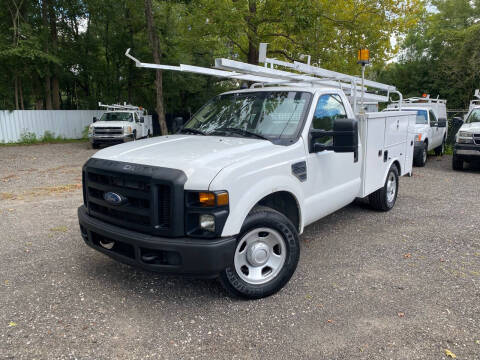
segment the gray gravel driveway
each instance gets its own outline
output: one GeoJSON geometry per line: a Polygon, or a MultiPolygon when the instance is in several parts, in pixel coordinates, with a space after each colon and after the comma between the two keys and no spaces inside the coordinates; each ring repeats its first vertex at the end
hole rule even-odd
{"type": "Polygon", "coordinates": [[[402,178],[397,206],[390,213],[378,213],[361,204],[354,204],[308,227],[301,238],[302,253],[298,269],[285,289],[270,298],[257,301],[245,301],[228,298],[218,282],[152,274],[117,263],[85,245],[79,233],[76,211],[81,202],[81,166],[93,152],[83,143],[9,147],[0,148],[0,359],[341,359],[448,359],[445,350],[449,350],[460,359],[480,359],[480,170],[452,171],[449,156],[438,158],[432,157],[425,168],[415,168],[415,176],[402,178]]]}

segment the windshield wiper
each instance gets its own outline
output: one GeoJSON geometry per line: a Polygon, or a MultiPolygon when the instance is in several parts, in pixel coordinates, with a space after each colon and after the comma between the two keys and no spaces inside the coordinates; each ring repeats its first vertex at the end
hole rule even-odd
{"type": "Polygon", "coordinates": [[[214,132],[228,132],[235,133],[241,135],[245,137],[254,137],[265,140],[270,141],[270,139],[264,136],[250,131],[237,128],[230,127],[226,127],[224,128],[220,128],[215,130],[214,132]]]}
{"type": "Polygon", "coordinates": [[[191,133],[205,136],[208,135],[204,132],[203,131],[191,128],[184,128],[180,130],[179,133],[191,133]]]}

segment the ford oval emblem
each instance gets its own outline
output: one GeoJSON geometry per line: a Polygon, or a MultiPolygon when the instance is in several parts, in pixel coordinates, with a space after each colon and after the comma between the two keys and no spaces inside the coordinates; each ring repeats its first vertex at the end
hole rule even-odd
{"type": "Polygon", "coordinates": [[[123,204],[126,200],[123,196],[113,192],[108,192],[104,193],[103,197],[106,202],[112,205],[119,205],[123,204]]]}

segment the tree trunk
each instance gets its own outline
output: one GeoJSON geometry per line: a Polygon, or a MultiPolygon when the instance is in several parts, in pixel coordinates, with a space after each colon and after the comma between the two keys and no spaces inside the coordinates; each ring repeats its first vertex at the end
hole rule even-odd
{"type": "MultiPolygon", "coordinates": [[[[51,1],[48,1],[49,8],[50,28],[50,35],[53,53],[55,55],[57,55],[58,47],[58,38],[57,29],[56,25],[57,21],[55,10],[51,1]]],[[[59,71],[59,67],[57,65],[53,65],[52,88],[52,101],[53,109],[57,110],[60,109],[60,91],[59,80],[57,75],[59,71]]]]}
{"type": "Polygon", "coordinates": [[[24,102],[22,86],[22,82],[21,78],[18,78],[18,84],[20,100],[20,104],[21,110],[25,110],[24,106],[24,102]]]}
{"type": "MultiPolygon", "coordinates": [[[[45,109],[50,111],[52,108],[51,84],[50,73],[50,69],[48,63],[45,67],[44,87],[45,109]]],[[[42,3],[42,9],[41,9],[43,29],[45,37],[44,36],[45,40],[43,45],[43,49],[45,53],[49,53],[49,49],[47,35],[49,27],[48,20],[48,4],[47,0],[43,0],[42,3]]]]}
{"type": "MultiPolygon", "coordinates": [[[[155,64],[160,64],[161,55],[160,53],[158,36],[156,32],[153,15],[152,4],[152,0],[145,0],[145,13],[147,25],[147,29],[149,36],[150,41],[152,48],[153,59],[155,64]]],[[[162,70],[156,70],[156,78],[155,82],[156,90],[156,109],[161,132],[162,135],[167,135],[168,131],[166,123],[163,99],[162,74],[162,70]]]]}
{"type": "Polygon", "coordinates": [[[15,105],[15,109],[18,110],[19,110],[18,87],[18,76],[15,76],[14,81],[14,87],[15,105]]]}
{"type": "Polygon", "coordinates": [[[60,90],[59,81],[57,77],[57,76],[54,75],[52,78],[52,97],[53,103],[52,101],[53,109],[58,110],[60,109],[60,90]]]}
{"type": "Polygon", "coordinates": [[[247,30],[248,46],[248,63],[258,65],[258,55],[259,57],[258,48],[259,47],[258,40],[258,27],[255,21],[256,14],[257,10],[256,4],[256,0],[249,0],[249,14],[247,18],[247,22],[249,25],[249,29],[247,30]]]}
{"type": "Polygon", "coordinates": [[[52,105],[51,86],[51,80],[49,75],[47,74],[45,77],[44,87],[45,97],[45,108],[46,110],[50,110],[52,109],[52,105]]]}

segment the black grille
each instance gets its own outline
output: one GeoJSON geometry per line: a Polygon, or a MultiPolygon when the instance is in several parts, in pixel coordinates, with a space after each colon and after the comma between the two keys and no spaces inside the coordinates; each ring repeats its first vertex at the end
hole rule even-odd
{"type": "Polygon", "coordinates": [[[480,134],[475,134],[473,135],[474,139],[474,143],[478,145],[480,145],[480,134]]]}
{"type": "MultiPolygon", "coordinates": [[[[90,215],[104,221],[115,225],[145,233],[152,234],[179,236],[183,231],[183,203],[183,185],[184,181],[180,184],[170,181],[168,175],[166,180],[158,177],[162,175],[162,168],[157,168],[104,161],[104,163],[97,159],[91,159],[84,168],[84,189],[86,200],[86,205],[90,215]],[[104,196],[110,192],[119,195],[120,203],[115,204],[106,200],[104,196]],[[100,168],[88,166],[90,162],[110,165],[100,168]],[[126,169],[125,172],[108,170],[104,167],[126,169]],[[181,206],[181,212],[173,207],[176,203],[181,206]],[[176,197],[177,201],[172,200],[176,197]]],[[[165,169],[166,174],[179,170],[165,169]]]]}
{"type": "Polygon", "coordinates": [[[123,128],[121,127],[94,127],[94,134],[97,135],[122,135],[123,133],[123,128]]]}

